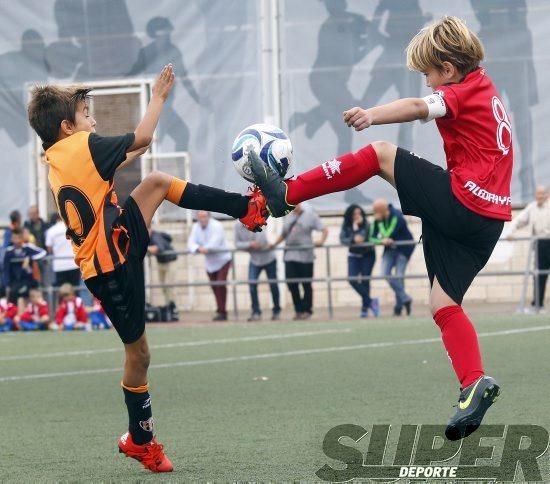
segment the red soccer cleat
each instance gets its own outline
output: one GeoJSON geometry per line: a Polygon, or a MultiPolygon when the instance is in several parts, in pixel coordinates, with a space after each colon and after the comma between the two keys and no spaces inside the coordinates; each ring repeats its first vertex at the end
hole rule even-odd
{"type": "Polygon", "coordinates": [[[250,231],[254,232],[258,232],[262,231],[262,227],[266,225],[269,214],[267,209],[265,197],[257,187],[254,187],[250,193],[245,196],[251,197],[248,203],[248,211],[246,215],[238,220],[250,231]]]}
{"type": "Polygon", "coordinates": [[[131,434],[128,432],[121,436],[118,443],[120,453],[124,453],[128,457],[134,458],[143,464],[144,467],[154,472],[169,472],[173,471],[173,466],[170,460],[163,452],[163,445],[159,444],[154,437],[151,442],[141,445],[135,444],[132,439],[131,434]]]}

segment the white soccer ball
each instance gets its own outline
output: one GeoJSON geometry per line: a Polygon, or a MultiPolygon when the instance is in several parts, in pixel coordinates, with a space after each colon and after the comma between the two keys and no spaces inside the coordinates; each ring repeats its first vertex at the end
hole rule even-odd
{"type": "Polygon", "coordinates": [[[233,144],[232,151],[232,159],[235,167],[239,174],[246,180],[250,182],[254,182],[248,157],[248,151],[252,148],[261,159],[283,177],[286,175],[293,158],[293,150],[291,142],[286,133],[276,126],[265,124],[255,124],[246,128],[238,134],[233,144]]]}

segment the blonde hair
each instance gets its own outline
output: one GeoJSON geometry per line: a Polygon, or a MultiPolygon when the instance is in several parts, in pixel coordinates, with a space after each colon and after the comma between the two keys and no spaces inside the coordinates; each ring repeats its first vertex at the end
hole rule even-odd
{"type": "Polygon", "coordinates": [[[73,296],[75,292],[73,286],[69,283],[65,283],[60,286],[59,291],[59,295],[60,297],[69,296],[73,296]]]}
{"type": "Polygon", "coordinates": [[[468,28],[462,19],[452,16],[445,16],[440,20],[422,29],[410,42],[406,50],[408,68],[415,71],[424,72],[430,68],[441,69],[445,60],[453,65],[463,74],[467,74],[477,68],[484,55],[483,45],[477,35],[468,28]]]}

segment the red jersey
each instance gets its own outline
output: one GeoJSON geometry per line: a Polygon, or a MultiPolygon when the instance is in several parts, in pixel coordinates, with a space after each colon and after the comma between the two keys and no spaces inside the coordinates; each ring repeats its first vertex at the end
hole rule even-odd
{"type": "Polygon", "coordinates": [[[81,298],[74,296],[70,300],[66,301],[65,300],[61,301],[58,307],[56,314],[56,322],[60,325],[64,323],[66,317],[70,315],[74,317],[73,322],[79,322],[86,323],[88,320],[88,315],[85,308],[84,304],[81,298]]]}
{"type": "Polygon", "coordinates": [[[26,308],[24,312],[20,316],[21,321],[37,322],[40,321],[43,316],[49,316],[49,306],[44,300],[39,303],[29,303],[26,308]]]}
{"type": "Polygon", "coordinates": [[[104,315],[106,315],[106,313],[102,305],[100,300],[94,297],[93,299],[93,303],[92,310],[100,313],[104,315]]]}
{"type": "Polygon", "coordinates": [[[489,218],[507,221],[511,220],[511,201],[510,194],[513,163],[512,132],[510,119],[497,90],[483,68],[479,68],[469,74],[459,83],[441,86],[434,92],[442,98],[446,108],[446,115],[436,119],[436,124],[443,139],[452,191],[456,198],[466,207],[476,213],[489,218]]]}
{"type": "Polygon", "coordinates": [[[4,317],[5,318],[13,319],[17,314],[17,307],[14,303],[8,302],[6,298],[1,298],[0,301],[0,316],[4,317]]]}

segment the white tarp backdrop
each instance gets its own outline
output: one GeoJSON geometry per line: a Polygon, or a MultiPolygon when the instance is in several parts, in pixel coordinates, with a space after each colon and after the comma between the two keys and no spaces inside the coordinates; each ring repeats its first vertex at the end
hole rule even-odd
{"type": "MultiPolygon", "coordinates": [[[[243,191],[246,185],[231,167],[230,148],[233,137],[246,125],[263,120],[261,91],[260,0],[21,0],[17,2],[0,1],[0,172],[3,176],[0,194],[0,223],[5,223],[12,209],[26,210],[29,203],[29,144],[31,140],[25,110],[27,82],[79,81],[153,76],[167,61],[174,64],[179,80],[164,113],[159,130],[162,151],[189,150],[192,158],[192,181],[243,191]]],[[[503,95],[513,122],[516,155],[513,188],[513,203],[531,200],[535,183],[550,183],[548,122],[550,103],[538,95],[550,89],[550,66],[547,27],[550,22],[550,1],[538,0],[279,0],[280,12],[281,84],[282,128],[290,132],[295,148],[295,172],[306,169],[338,154],[379,139],[396,142],[433,161],[443,163],[443,150],[434,125],[382,126],[357,134],[346,128],[340,120],[343,110],[354,105],[370,105],[389,101],[399,96],[427,95],[422,75],[406,71],[403,51],[411,36],[429,21],[446,14],[460,15],[480,35],[488,52],[485,65],[503,95]]],[[[319,209],[340,209],[351,201],[366,203],[382,195],[396,201],[395,191],[377,179],[365,183],[360,189],[312,202],[319,209]]]]}

